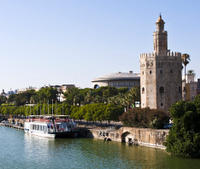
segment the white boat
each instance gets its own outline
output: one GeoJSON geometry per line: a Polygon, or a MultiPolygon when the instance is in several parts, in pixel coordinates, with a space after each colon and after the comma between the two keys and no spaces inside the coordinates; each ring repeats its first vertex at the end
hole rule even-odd
{"type": "Polygon", "coordinates": [[[31,116],[25,121],[24,126],[24,131],[27,133],[43,137],[53,138],[60,137],[73,137],[76,132],[76,125],[74,121],[67,116],[31,116]]]}

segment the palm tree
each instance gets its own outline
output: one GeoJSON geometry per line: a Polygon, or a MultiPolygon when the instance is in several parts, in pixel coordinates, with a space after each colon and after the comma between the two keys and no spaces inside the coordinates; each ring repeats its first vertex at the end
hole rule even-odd
{"type": "Polygon", "coordinates": [[[195,74],[194,73],[194,70],[188,70],[188,74],[191,75],[195,74]]]}
{"type": "Polygon", "coordinates": [[[185,53],[184,54],[183,53],[181,57],[182,61],[182,65],[183,64],[185,68],[184,69],[184,74],[185,78],[184,76],[185,80],[186,80],[186,67],[190,60],[190,55],[185,53]]]}

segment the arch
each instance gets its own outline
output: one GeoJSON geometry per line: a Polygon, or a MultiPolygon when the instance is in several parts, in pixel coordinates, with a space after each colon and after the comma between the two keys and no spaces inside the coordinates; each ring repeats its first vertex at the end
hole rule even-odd
{"type": "Polygon", "coordinates": [[[96,89],[100,87],[98,86],[100,85],[96,84],[94,85],[94,89],[96,89]]]}
{"type": "Polygon", "coordinates": [[[131,133],[127,131],[125,132],[121,135],[121,141],[122,143],[126,143],[126,138],[130,133],[131,135],[131,133]]]}

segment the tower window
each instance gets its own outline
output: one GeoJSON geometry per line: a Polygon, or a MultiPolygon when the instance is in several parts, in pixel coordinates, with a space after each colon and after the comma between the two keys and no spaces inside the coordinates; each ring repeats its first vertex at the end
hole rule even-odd
{"type": "Polygon", "coordinates": [[[179,85],[179,93],[181,93],[181,87],[179,85]]]}
{"type": "Polygon", "coordinates": [[[150,69],[150,74],[152,74],[152,71],[150,69]]]}
{"type": "Polygon", "coordinates": [[[164,92],[164,87],[160,87],[160,88],[159,90],[162,95],[164,92]]]}
{"type": "Polygon", "coordinates": [[[143,86],[142,90],[142,94],[143,94],[145,90],[143,86]]]}
{"type": "Polygon", "coordinates": [[[163,105],[163,103],[161,103],[161,108],[163,105]]]}

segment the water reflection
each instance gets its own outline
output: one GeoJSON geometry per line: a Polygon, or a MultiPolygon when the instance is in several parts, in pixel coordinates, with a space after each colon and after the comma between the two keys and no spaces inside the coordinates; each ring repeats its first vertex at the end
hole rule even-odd
{"type": "Polygon", "coordinates": [[[200,159],[184,159],[180,158],[172,157],[162,150],[152,148],[129,146],[120,143],[114,142],[104,142],[99,140],[91,139],[52,139],[44,138],[32,135],[24,134],[23,132],[8,128],[0,128],[0,168],[5,169],[20,169],[58,169],[56,168],[63,169],[105,169],[161,169],[198,169],[200,165],[200,159]]]}
{"type": "Polygon", "coordinates": [[[40,162],[48,160],[48,156],[47,155],[49,152],[49,148],[50,144],[54,144],[54,140],[52,140],[36,136],[27,134],[24,134],[24,151],[26,160],[33,160],[31,159],[38,160],[40,162]]]}

